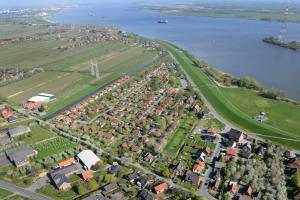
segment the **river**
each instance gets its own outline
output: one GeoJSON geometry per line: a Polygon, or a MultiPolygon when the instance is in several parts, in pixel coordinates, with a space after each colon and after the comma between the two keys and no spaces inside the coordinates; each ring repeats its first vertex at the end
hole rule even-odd
{"type": "MultiPolygon", "coordinates": [[[[297,52],[263,43],[262,38],[269,36],[275,36],[279,33],[282,23],[278,22],[273,22],[239,19],[233,19],[215,18],[192,16],[183,16],[167,15],[152,11],[140,9],[130,8],[129,4],[126,0],[127,3],[95,3],[88,5],[81,5],[78,7],[70,9],[51,17],[50,20],[57,23],[88,24],[114,26],[126,31],[133,32],[149,38],[162,39],[170,42],[192,52],[196,56],[207,61],[211,65],[223,71],[238,76],[250,76],[256,79],[265,86],[279,89],[287,92],[288,96],[293,99],[300,100],[300,52],[297,52]],[[161,19],[168,19],[169,24],[160,24],[156,22],[161,19]]],[[[300,24],[288,23],[287,40],[300,40],[300,24]]]]}

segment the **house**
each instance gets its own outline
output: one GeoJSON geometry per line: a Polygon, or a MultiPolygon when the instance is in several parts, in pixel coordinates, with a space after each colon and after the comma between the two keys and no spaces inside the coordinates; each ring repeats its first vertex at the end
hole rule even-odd
{"type": "Polygon", "coordinates": [[[20,136],[24,134],[32,132],[31,131],[31,129],[27,126],[18,126],[20,127],[10,128],[8,130],[8,132],[7,132],[10,138],[14,138],[20,136]]]}
{"type": "Polygon", "coordinates": [[[230,193],[235,194],[238,192],[237,182],[234,182],[230,181],[229,184],[229,189],[230,193]]]}
{"type": "Polygon", "coordinates": [[[111,174],[117,175],[120,171],[121,170],[121,166],[119,165],[113,165],[109,170],[108,172],[111,174]]]}
{"type": "Polygon", "coordinates": [[[238,152],[237,150],[233,148],[230,148],[226,150],[226,154],[230,156],[237,156],[238,152]]]}
{"type": "Polygon", "coordinates": [[[13,115],[12,115],[7,118],[7,122],[8,122],[10,123],[15,121],[19,118],[17,116],[13,115]]]}
{"type": "Polygon", "coordinates": [[[75,163],[76,162],[74,158],[69,158],[71,159],[68,159],[59,163],[58,164],[58,165],[60,168],[68,166],[75,163]]]}
{"type": "Polygon", "coordinates": [[[246,195],[251,196],[253,191],[252,187],[248,186],[245,193],[246,195]]]}
{"type": "Polygon", "coordinates": [[[196,162],[193,166],[192,171],[195,173],[202,173],[202,172],[205,168],[205,162],[197,161],[199,162],[196,162]]]}
{"type": "Polygon", "coordinates": [[[153,162],[154,158],[154,156],[149,152],[143,157],[143,161],[150,163],[153,162]]]}
{"type": "Polygon", "coordinates": [[[150,184],[150,183],[147,178],[148,177],[142,176],[140,176],[136,181],[137,185],[141,188],[144,188],[150,184]]]}
{"type": "Polygon", "coordinates": [[[260,146],[256,148],[255,151],[256,154],[262,157],[264,154],[264,148],[261,146],[260,146]]]}
{"type": "Polygon", "coordinates": [[[23,144],[19,146],[12,149],[10,149],[5,151],[7,158],[17,167],[21,167],[29,164],[29,158],[34,156],[36,155],[36,151],[35,153],[32,148],[25,144],[23,144]]]}
{"type": "Polygon", "coordinates": [[[294,159],[296,158],[292,159],[290,163],[289,163],[287,167],[291,169],[298,169],[296,170],[300,169],[300,160],[298,159],[294,159]]]}
{"type": "Polygon", "coordinates": [[[10,138],[9,137],[6,132],[7,131],[0,131],[0,145],[5,145],[11,142],[10,138]]]}
{"type": "Polygon", "coordinates": [[[239,153],[240,156],[246,159],[249,159],[251,155],[251,153],[247,151],[243,151],[239,153]]]}
{"type": "Polygon", "coordinates": [[[225,137],[232,141],[239,143],[241,143],[241,142],[244,138],[244,133],[238,130],[234,129],[230,129],[230,131],[225,134],[225,137]]]}
{"type": "Polygon", "coordinates": [[[206,154],[201,150],[198,152],[197,152],[196,156],[196,160],[205,161],[206,154]]]}
{"type": "Polygon", "coordinates": [[[203,151],[206,155],[210,155],[211,154],[211,150],[207,145],[203,150],[203,151]]]}
{"type": "Polygon", "coordinates": [[[228,140],[223,141],[223,144],[225,147],[234,148],[236,147],[236,142],[235,142],[231,140],[230,140],[226,139],[228,140]]]}
{"type": "Polygon", "coordinates": [[[85,171],[83,171],[81,175],[83,179],[83,180],[87,181],[91,179],[92,177],[93,179],[93,171],[89,170],[85,171]]]}
{"type": "Polygon", "coordinates": [[[174,175],[177,176],[183,176],[184,174],[184,161],[183,163],[182,159],[176,167],[174,171],[174,175]]]}
{"type": "Polygon", "coordinates": [[[164,182],[165,183],[161,183],[161,184],[155,186],[154,189],[157,195],[158,194],[165,192],[167,189],[168,191],[168,184],[164,182]]]}
{"type": "Polygon", "coordinates": [[[225,167],[226,167],[226,163],[220,162],[215,162],[215,168],[217,169],[221,169],[225,167]]]}
{"type": "Polygon", "coordinates": [[[86,169],[90,170],[92,167],[93,166],[99,161],[100,161],[100,160],[94,152],[90,150],[84,150],[78,154],[77,157],[80,163],[82,163],[83,167],[86,169]]]}
{"type": "Polygon", "coordinates": [[[135,181],[139,178],[139,174],[135,172],[133,173],[132,173],[126,176],[126,178],[130,183],[131,181],[131,183],[135,181]]]}
{"type": "Polygon", "coordinates": [[[213,136],[217,134],[218,134],[219,131],[220,130],[214,127],[209,127],[211,128],[208,128],[206,132],[208,132],[206,133],[213,136]]]}
{"type": "Polygon", "coordinates": [[[71,188],[72,187],[70,183],[68,183],[68,177],[63,174],[57,174],[53,173],[55,174],[50,174],[49,177],[53,185],[59,190],[67,190],[71,188]]]}
{"type": "Polygon", "coordinates": [[[194,185],[198,186],[200,183],[202,179],[201,176],[200,176],[196,174],[191,171],[187,171],[185,175],[185,181],[193,185],[194,185]]]}
{"type": "Polygon", "coordinates": [[[119,189],[119,185],[115,182],[111,183],[110,183],[102,187],[103,193],[105,196],[108,194],[113,192],[119,189]]]}
{"type": "Polygon", "coordinates": [[[139,200],[158,200],[155,195],[148,190],[145,190],[145,189],[141,191],[138,197],[139,197],[139,200]]]}
{"type": "Polygon", "coordinates": [[[285,156],[288,158],[296,158],[296,155],[294,151],[289,151],[291,150],[285,152],[285,156]]]}
{"type": "Polygon", "coordinates": [[[59,168],[53,171],[51,174],[62,174],[68,177],[69,177],[73,175],[77,174],[81,171],[80,170],[76,164],[73,164],[69,165],[65,167],[59,168]]]}

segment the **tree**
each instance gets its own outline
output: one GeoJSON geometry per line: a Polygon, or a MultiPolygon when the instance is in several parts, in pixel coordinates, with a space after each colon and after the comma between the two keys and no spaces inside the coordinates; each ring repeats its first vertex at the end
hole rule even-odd
{"type": "Polygon", "coordinates": [[[293,183],[296,187],[300,188],[300,171],[298,170],[296,174],[293,176],[292,181],[293,179],[293,183]]]}
{"type": "Polygon", "coordinates": [[[84,195],[85,194],[85,190],[84,186],[80,184],[80,185],[77,186],[76,190],[79,195],[84,195]]]}
{"type": "Polygon", "coordinates": [[[166,168],[162,171],[162,175],[165,177],[169,177],[170,175],[170,170],[167,168],[166,168]]]}
{"type": "Polygon", "coordinates": [[[104,179],[103,177],[103,182],[108,183],[110,183],[113,179],[113,175],[109,174],[105,174],[104,179]]]}
{"type": "Polygon", "coordinates": [[[93,179],[89,181],[88,184],[88,189],[91,190],[96,190],[99,186],[99,185],[96,180],[93,179]]]}

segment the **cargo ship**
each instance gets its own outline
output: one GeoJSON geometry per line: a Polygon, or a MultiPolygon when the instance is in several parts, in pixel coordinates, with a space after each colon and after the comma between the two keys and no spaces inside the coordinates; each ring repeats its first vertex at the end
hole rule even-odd
{"type": "Polygon", "coordinates": [[[167,24],[168,22],[168,20],[159,20],[158,23],[163,24],[167,24]]]}

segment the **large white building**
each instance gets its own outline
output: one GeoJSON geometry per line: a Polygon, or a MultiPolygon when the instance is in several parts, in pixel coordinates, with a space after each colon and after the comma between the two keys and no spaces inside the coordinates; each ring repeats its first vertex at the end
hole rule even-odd
{"type": "Polygon", "coordinates": [[[32,102],[35,103],[40,102],[47,103],[54,99],[54,95],[46,93],[40,93],[39,95],[31,97],[28,101],[28,102],[32,102]]]}
{"type": "Polygon", "coordinates": [[[90,170],[92,166],[94,166],[99,160],[100,162],[100,160],[94,152],[90,150],[84,150],[78,154],[77,157],[79,161],[80,162],[85,166],[83,167],[87,169],[90,170]]]}

